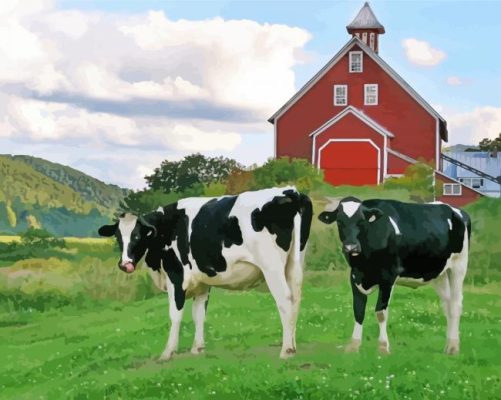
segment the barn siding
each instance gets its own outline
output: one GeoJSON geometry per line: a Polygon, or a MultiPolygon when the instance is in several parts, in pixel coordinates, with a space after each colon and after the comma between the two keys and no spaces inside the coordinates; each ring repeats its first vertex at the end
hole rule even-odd
{"type": "Polygon", "coordinates": [[[352,114],[348,114],[317,136],[315,142],[315,150],[318,157],[318,149],[322,147],[329,139],[369,139],[373,141],[380,150],[380,163],[379,167],[381,171],[384,171],[384,137],[366,124],[358,118],[352,114]]]}
{"type": "Polygon", "coordinates": [[[404,174],[405,170],[410,164],[410,163],[397,156],[393,154],[388,152],[388,174],[404,174]]]}
{"type": "MultiPolygon", "coordinates": [[[[395,135],[391,145],[392,148],[413,158],[423,157],[429,161],[434,161],[436,156],[436,120],[403,89],[377,64],[368,56],[364,53],[363,73],[348,73],[349,51],[330,70],[297,101],[275,121],[277,125],[277,156],[288,156],[305,158],[311,161],[312,143],[309,134],[340,112],[347,106],[333,106],[333,84],[348,84],[348,105],[352,105],[366,114],[395,135]],[[379,87],[379,104],[375,106],[364,106],[364,86],[368,83],[377,83],[379,87]]],[[[351,50],[361,50],[358,46],[354,45],[351,50]]]]}
{"type": "MultiPolygon", "coordinates": [[[[482,195],[468,187],[462,184],[462,196],[445,196],[443,195],[437,196],[437,200],[451,205],[457,207],[461,207],[473,202],[479,199],[482,195]]],[[[442,175],[436,174],[436,179],[444,183],[459,183],[456,181],[448,178],[442,175]]]]}

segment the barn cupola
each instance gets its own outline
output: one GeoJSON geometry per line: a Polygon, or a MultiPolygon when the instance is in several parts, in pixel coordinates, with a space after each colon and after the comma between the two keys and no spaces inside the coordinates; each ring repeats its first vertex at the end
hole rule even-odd
{"type": "Polygon", "coordinates": [[[349,34],[356,36],[374,51],[378,54],[379,40],[379,35],[385,33],[384,26],[378,21],[367,1],[350,24],[346,27],[349,34]]]}

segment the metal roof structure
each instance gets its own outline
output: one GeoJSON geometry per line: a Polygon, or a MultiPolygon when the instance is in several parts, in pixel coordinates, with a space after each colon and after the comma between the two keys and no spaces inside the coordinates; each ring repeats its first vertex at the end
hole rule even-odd
{"type": "Polygon", "coordinates": [[[351,33],[352,30],[366,29],[377,29],[378,33],[382,34],[385,33],[385,29],[383,25],[378,21],[370,6],[368,2],[365,2],[364,6],[361,9],[357,15],[350,24],[346,27],[348,32],[351,33]]]}

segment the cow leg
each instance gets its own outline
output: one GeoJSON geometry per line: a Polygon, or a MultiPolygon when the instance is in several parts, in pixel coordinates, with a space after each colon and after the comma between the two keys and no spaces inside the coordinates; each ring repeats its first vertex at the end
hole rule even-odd
{"type": "Polygon", "coordinates": [[[209,290],[203,294],[195,297],[193,302],[192,311],[192,315],[195,326],[195,335],[194,342],[192,348],[190,352],[197,355],[203,352],[205,347],[204,334],[204,326],[206,311],[209,295],[209,290]]]}
{"type": "Polygon", "coordinates": [[[276,269],[272,270],[267,270],[263,271],[264,276],[269,289],[276,303],[279,312],[283,330],[282,349],[281,348],[280,358],[288,358],[294,355],[296,351],[293,338],[294,328],[294,322],[292,300],[292,294],[285,277],[285,271],[280,269],[276,269]]]}
{"type": "Polygon", "coordinates": [[[387,283],[383,283],[379,285],[378,301],[377,301],[375,310],[377,319],[379,324],[379,352],[383,354],[389,354],[390,350],[389,341],[387,333],[388,307],[391,295],[393,284],[387,283]]]}
{"type": "Polygon", "coordinates": [[[353,309],[354,313],[355,323],[350,343],[345,347],[345,352],[358,352],[361,344],[363,328],[363,324],[367,299],[367,295],[363,294],[359,290],[356,286],[352,275],[351,279],[351,283],[353,298],[353,309]]]}
{"type": "Polygon", "coordinates": [[[290,260],[287,266],[286,275],[287,283],[291,291],[292,299],[292,314],[293,336],[293,347],[296,348],[296,330],[297,322],[301,300],[302,294],[303,272],[303,254],[301,254],[301,260],[290,260]]]}
{"type": "Polygon", "coordinates": [[[446,317],[447,323],[447,339],[449,336],[450,329],[451,324],[450,311],[450,307],[451,291],[449,279],[447,272],[446,272],[432,282],[432,284],[439,297],[440,297],[444,313],[446,317]]]}
{"type": "Polygon", "coordinates": [[[180,284],[173,284],[170,279],[167,279],[168,294],[169,302],[169,313],[171,324],[168,340],[165,349],[159,359],[165,361],[170,360],[178,348],[179,334],[180,326],[184,310],[185,294],[180,284]]]}
{"type": "Polygon", "coordinates": [[[460,318],[462,312],[463,290],[463,282],[466,274],[468,254],[468,243],[465,241],[463,252],[458,255],[451,268],[449,271],[450,295],[450,322],[448,328],[448,333],[447,344],[445,350],[446,354],[453,355],[459,353],[460,346],[459,331],[460,318]],[[466,252],[466,256],[462,254],[466,252]]]}

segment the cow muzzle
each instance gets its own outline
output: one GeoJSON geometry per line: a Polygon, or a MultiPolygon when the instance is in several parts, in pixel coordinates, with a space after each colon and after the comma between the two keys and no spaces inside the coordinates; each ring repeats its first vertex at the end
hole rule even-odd
{"type": "Polygon", "coordinates": [[[131,273],[135,271],[135,266],[132,262],[128,261],[127,262],[121,263],[118,264],[119,268],[123,271],[127,273],[131,273]]]}
{"type": "Polygon", "coordinates": [[[361,250],[360,245],[356,244],[345,244],[343,247],[344,251],[349,255],[354,256],[358,256],[361,252],[361,250]]]}

